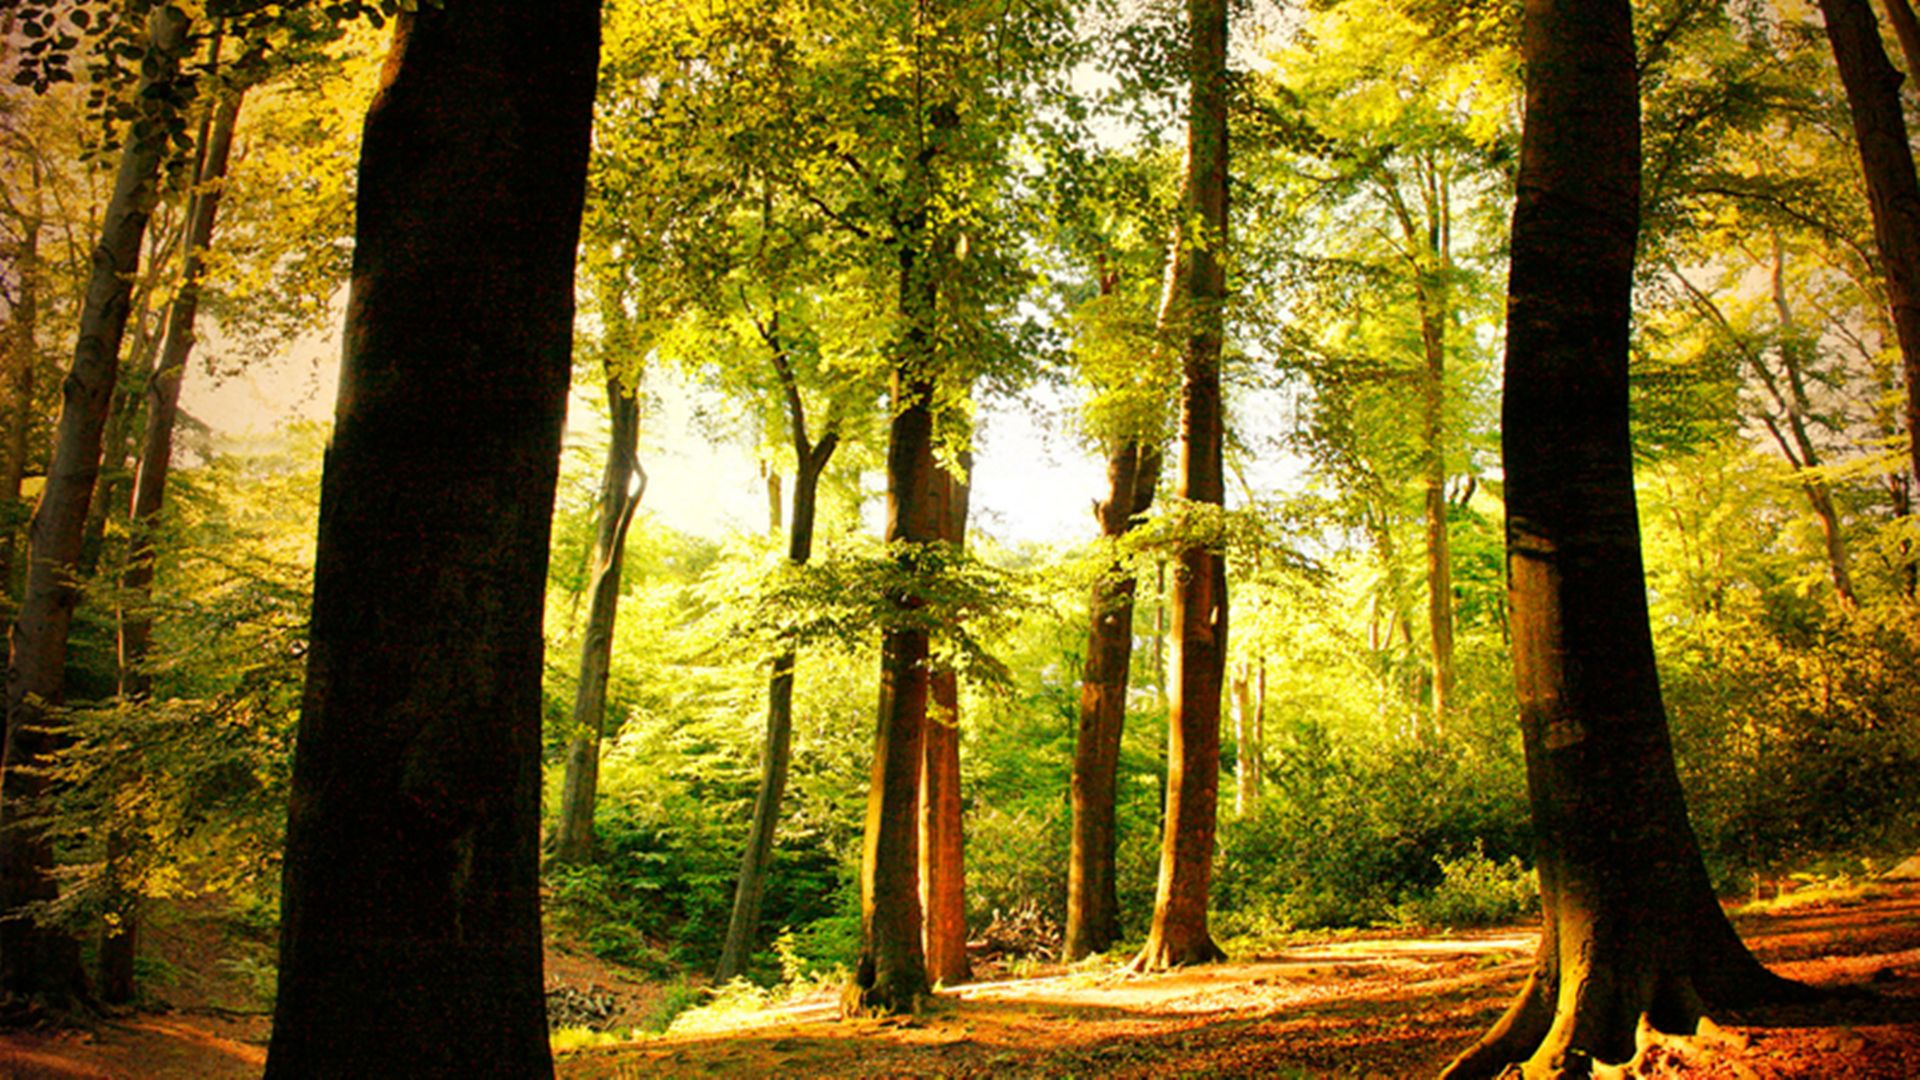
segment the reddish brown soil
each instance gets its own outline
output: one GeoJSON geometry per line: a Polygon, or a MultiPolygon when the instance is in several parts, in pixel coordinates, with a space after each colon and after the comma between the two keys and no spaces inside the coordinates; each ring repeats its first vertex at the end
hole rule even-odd
{"type": "MultiPolygon", "coordinates": [[[[719,1018],[733,1030],[664,1036],[563,1054],[557,1064],[562,1078],[713,1077],[1207,1077],[1431,1076],[1496,1018],[1525,975],[1533,930],[1521,927],[1462,935],[1395,934],[1294,946],[1269,955],[1164,975],[1131,976],[1111,971],[1059,972],[944,991],[924,1016],[903,1020],[838,1020],[824,998],[774,1011],[719,1018]]],[[[1760,957],[1787,975],[1845,993],[1821,1003],[1721,1017],[1727,1037],[1659,1051],[1650,1074],[1736,1080],[1920,1077],[1920,888],[1902,886],[1857,901],[1740,917],[1740,926],[1760,957]]],[[[113,1078],[177,1080],[257,1076],[264,1058],[266,1015],[231,983],[250,975],[245,965],[226,965],[227,981],[175,977],[171,1010],[106,1020],[90,1031],[15,1032],[0,1036],[0,1078],[113,1078]]],[[[661,990],[576,953],[549,954],[549,982],[610,994],[618,1004],[617,1026],[635,1022],[652,1010],[661,990]]]]}

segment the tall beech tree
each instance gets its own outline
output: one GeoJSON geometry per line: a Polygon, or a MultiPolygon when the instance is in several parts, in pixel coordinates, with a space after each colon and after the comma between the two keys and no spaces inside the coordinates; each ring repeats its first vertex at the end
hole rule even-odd
{"type": "Polygon", "coordinates": [[[1692,832],[1675,766],[1651,643],[1633,479],[1628,394],[1629,329],[1641,175],[1638,81],[1631,9],[1627,1],[1531,0],[1525,14],[1526,102],[1512,240],[1503,432],[1508,505],[1507,554],[1512,645],[1545,922],[1533,972],[1505,1017],[1447,1069],[1448,1077],[1491,1077],[1520,1062],[1528,1076],[1585,1076],[1601,1065],[1628,1062],[1643,1050],[1642,1030],[1691,1035],[1706,1011],[1780,996],[1795,989],[1754,961],[1719,908],[1692,832]]]}
{"type": "Polygon", "coordinates": [[[1868,192],[1880,271],[1903,364],[1906,387],[1906,418],[1913,475],[1920,480],[1920,438],[1910,437],[1920,429],[1920,188],[1899,93],[1901,76],[1888,59],[1874,14],[1867,0],[1820,0],[1826,31],[1843,84],[1868,192]]]}
{"type": "MultiPolygon", "coordinates": [[[[1155,907],[1149,937],[1134,964],[1144,970],[1207,962],[1224,957],[1208,931],[1207,917],[1218,800],[1221,699],[1227,649],[1226,555],[1203,539],[1188,539],[1179,554],[1172,587],[1173,652],[1167,790],[1155,907]]],[[[1189,107],[1187,176],[1181,244],[1187,251],[1182,272],[1185,296],[1180,465],[1176,493],[1181,499],[1204,506],[1224,505],[1224,426],[1220,366],[1224,329],[1228,193],[1228,76],[1226,60],[1228,5],[1222,0],[1188,0],[1189,107]]]]}
{"type": "MultiPolygon", "coordinates": [[[[156,563],[154,536],[164,502],[181,389],[193,345],[207,251],[211,243],[245,87],[236,87],[216,97],[201,127],[188,207],[180,283],[168,310],[165,334],[156,367],[147,384],[145,420],[129,515],[131,533],[122,585],[119,648],[120,695],[131,700],[146,697],[152,683],[146,664],[154,619],[149,605],[156,563]]],[[[134,963],[138,931],[138,897],[115,885],[108,902],[108,921],[99,947],[99,992],[106,1002],[131,1002],[134,992],[134,963]]],[[[114,876],[129,840],[116,834],[108,840],[108,875],[114,876]]]]}
{"type": "Polygon", "coordinates": [[[118,374],[119,352],[146,227],[157,198],[159,170],[187,90],[178,80],[178,67],[188,45],[188,19],[178,8],[157,7],[150,16],[142,79],[135,92],[136,108],[94,255],[46,484],[30,526],[27,581],[12,629],[8,675],[4,776],[0,781],[0,989],[62,1001],[85,997],[89,993],[75,940],[60,929],[36,926],[26,906],[57,897],[52,842],[25,819],[49,790],[45,768],[63,740],[50,710],[62,701],[69,633],[80,594],[75,576],[88,509],[99,472],[101,440],[118,374]]]}
{"type": "Polygon", "coordinates": [[[357,234],[339,400],[323,483],[308,675],[297,739],[284,885],[280,976],[267,1077],[358,1076],[551,1076],[543,990],[538,874],[543,586],[571,360],[575,253],[583,204],[599,36],[597,0],[538,5],[479,0],[402,16],[380,92],[368,115],[360,165],[357,234]]]}

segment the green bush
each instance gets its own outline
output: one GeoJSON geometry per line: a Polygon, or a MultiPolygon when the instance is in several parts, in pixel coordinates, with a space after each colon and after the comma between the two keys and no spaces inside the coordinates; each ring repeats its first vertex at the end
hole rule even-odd
{"type": "Polygon", "coordinates": [[[1537,875],[1516,856],[1499,863],[1487,856],[1482,845],[1477,843],[1472,851],[1455,858],[1436,858],[1442,877],[1440,883],[1427,893],[1418,894],[1396,906],[1396,919],[1409,926],[1453,928],[1495,925],[1518,920],[1538,911],[1539,901],[1537,875]]]}
{"type": "Polygon", "coordinates": [[[1504,863],[1529,851],[1531,836],[1519,763],[1514,755],[1482,748],[1465,738],[1437,746],[1402,743],[1356,745],[1336,739],[1316,724],[1298,723],[1283,730],[1268,758],[1278,763],[1256,808],[1244,818],[1223,821],[1216,864],[1214,903],[1223,933],[1266,933],[1313,928],[1391,923],[1402,905],[1431,896],[1446,885],[1445,866],[1474,854],[1504,863]]]}

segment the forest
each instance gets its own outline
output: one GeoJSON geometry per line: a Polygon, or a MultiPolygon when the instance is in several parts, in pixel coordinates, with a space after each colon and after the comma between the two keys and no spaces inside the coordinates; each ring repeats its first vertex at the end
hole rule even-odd
{"type": "MultiPolygon", "coordinates": [[[[1897,904],[1920,842],[1920,200],[1909,131],[1919,112],[1920,19],[1900,0],[1432,0],[464,0],[7,0],[0,12],[0,614],[9,630],[0,803],[0,1073],[11,1035],[156,1012],[211,977],[236,990],[210,1013],[251,1017],[267,1077],[556,1075],[628,1075],[612,1047],[808,1001],[887,1039],[999,979],[1148,979],[1327,942],[1520,932],[1492,996],[1388,1075],[1667,1075],[1755,1010],[1823,1008],[1838,988],[1755,942],[1794,895],[1897,904]],[[556,954],[646,990],[644,1017],[562,979],[556,954]]],[[[1359,1075],[1355,1050],[1287,1064],[908,1063],[885,1075],[1359,1075]]],[[[1920,1013],[1898,1011],[1905,1066],[1920,1066],[1920,1013]]],[[[1872,976],[1920,998],[1920,958],[1872,976]]]]}

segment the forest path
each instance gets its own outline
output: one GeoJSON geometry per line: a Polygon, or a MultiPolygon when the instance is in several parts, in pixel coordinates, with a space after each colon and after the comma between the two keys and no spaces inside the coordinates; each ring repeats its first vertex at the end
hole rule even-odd
{"type": "MultiPolygon", "coordinates": [[[[624,1080],[657,1077],[1101,1077],[1428,1077],[1493,1022],[1527,974],[1535,931],[1510,927],[1462,934],[1385,933],[1327,938],[1221,964],[1144,976],[1113,969],[1059,970],[944,989],[918,1018],[840,1020],[830,994],[760,1011],[708,1011],[703,1029],[562,1053],[557,1068],[563,1080],[624,1080]]],[[[1738,925],[1761,958],[1783,973],[1828,988],[1870,989],[1873,993],[1722,1018],[1737,1043],[1685,1061],[1664,1061],[1654,1074],[1736,1080],[1814,1077],[1871,1080],[1920,1077],[1920,885],[1872,888],[1866,895],[1737,916],[1738,925]]],[[[85,1031],[0,1033],[0,1080],[223,1080],[258,1076],[265,1056],[267,1017],[217,1005],[208,999],[175,1001],[171,1012],[124,1017],[85,1031]]],[[[657,1004],[663,989],[575,953],[549,957],[549,983],[615,998],[623,1015],[641,1013],[657,1004]]]]}

